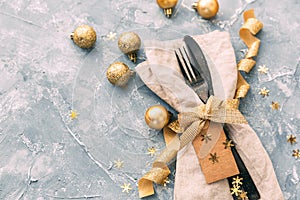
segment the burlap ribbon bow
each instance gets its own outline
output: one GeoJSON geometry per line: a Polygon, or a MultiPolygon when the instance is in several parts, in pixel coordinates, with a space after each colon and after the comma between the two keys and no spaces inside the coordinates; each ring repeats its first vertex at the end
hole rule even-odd
{"type": "MultiPolygon", "coordinates": [[[[154,162],[151,170],[144,175],[138,182],[139,194],[140,198],[142,198],[154,194],[153,183],[154,182],[158,184],[163,184],[167,177],[171,173],[167,165],[174,157],[176,157],[178,151],[184,147],[189,143],[200,133],[204,126],[207,120],[219,123],[228,123],[232,124],[237,123],[247,123],[246,119],[243,116],[238,109],[238,100],[235,99],[231,100],[222,101],[213,96],[208,99],[207,103],[200,106],[192,109],[188,112],[179,113],[178,120],[180,128],[183,132],[180,136],[176,135],[167,145],[167,146],[157,158],[154,162]]],[[[209,153],[204,150],[202,153],[209,153]]],[[[214,144],[214,141],[211,141],[211,144],[214,144]]]]}

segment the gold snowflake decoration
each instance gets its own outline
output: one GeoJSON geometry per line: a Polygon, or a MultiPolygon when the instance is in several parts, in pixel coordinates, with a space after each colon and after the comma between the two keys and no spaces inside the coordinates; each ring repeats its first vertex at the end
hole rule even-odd
{"type": "Polygon", "coordinates": [[[115,160],[114,163],[114,167],[118,168],[119,169],[123,167],[124,161],[123,161],[119,159],[117,160],[115,160]]]}
{"type": "Polygon", "coordinates": [[[233,188],[230,188],[232,196],[234,193],[235,196],[239,196],[240,193],[242,193],[242,190],[240,190],[240,186],[238,185],[233,185],[233,188]]]}
{"type": "Polygon", "coordinates": [[[148,153],[146,154],[150,154],[152,157],[156,154],[156,150],[157,151],[155,147],[152,147],[148,148],[148,153]]]}
{"type": "Polygon", "coordinates": [[[262,65],[257,67],[259,68],[258,71],[259,73],[263,74],[267,74],[269,69],[265,66],[267,65],[262,65]]]}
{"type": "Polygon", "coordinates": [[[116,39],[116,35],[118,34],[111,32],[110,33],[106,35],[106,39],[111,41],[115,41],[116,39]]]}
{"type": "Polygon", "coordinates": [[[132,190],[130,183],[128,184],[125,183],[121,186],[119,186],[123,189],[122,192],[130,193],[128,192],[132,190]]]}
{"type": "Polygon", "coordinates": [[[265,88],[267,87],[265,87],[259,90],[261,91],[259,93],[262,97],[269,96],[269,92],[271,92],[265,88]]]}
{"type": "Polygon", "coordinates": [[[237,178],[233,178],[233,180],[232,184],[235,185],[242,185],[243,183],[242,182],[243,178],[239,178],[239,176],[235,177],[237,178]]]}
{"type": "Polygon", "coordinates": [[[163,181],[163,186],[166,187],[167,185],[168,183],[169,185],[170,181],[168,177],[163,181]]]}
{"type": "Polygon", "coordinates": [[[232,148],[234,145],[232,142],[234,141],[230,140],[226,139],[226,141],[222,143],[225,145],[225,149],[229,148],[229,150],[231,146],[232,148]]]}
{"type": "Polygon", "coordinates": [[[272,103],[270,107],[273,109],[271,110],[279,110],[280,106],[281,105],[277,102],[273,102],[272,100],[272,103]]]}
{"type": "Polygon", "coordinates": [[[293,145],[293,144],[297,142],[296,139],[297,138],[293,135],[289,135],[287,138],[287,142],[288,142],[293,145]]]}
{"type": "Polygon", "coordinates": [[[300,158],[300,152],[298,148],[297,150],[293,150],[293,152],[292,156],[296,158],[296,159],[300,158]]]}
{"type": "Polygon", "coordinates": [[[69,115],[72,120],[76,119],[78,117],[79,113],[75,112],[77,111],[72,110],[71,111],[70,115],[69,115]]]}
{"type": "Polygon", "coordinates": [[[201,141],[205,141],[207,143],[210,139],[211,141],[211,136],[213,135],[209,134],[205,133],[207,134],[202,135],[204,134],[201,135],[202,138],[201,141]]]}
{"type": "Polygon", "coordinates": [[[239,194],[239,199],[242,200],[248,200],[247,192],[243,191],[239,194]]]}
{"type": "Polygon", "coordinates": [[[214,154],[210,153],[211,158],[210,156],[209,160],[211,160],[214,165],[215,163],[219,162],[218,159],[219,158],[216,153],[216,151],[214,154]]]}

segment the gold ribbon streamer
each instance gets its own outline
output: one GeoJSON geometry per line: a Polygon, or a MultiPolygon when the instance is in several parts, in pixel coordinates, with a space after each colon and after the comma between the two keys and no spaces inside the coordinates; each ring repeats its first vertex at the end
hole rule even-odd
{"type": "Polygon", "coordinates": [[[198,107],[194,108],[189,112],[180,113],[178,117],[177,130],[183,130],[182,136],[172,135],[173,139],[167,143],[167,146],[162,152],[156,159],[153,164],[152,169],[143,176],[138,182],[139,196],[141,198],[154,194],[153,182],[159,184],[163,184],[166,179],[170,173],[170,171],[167,165],[172,159],[176,157],[178,151],[184,147],[190,142],[200,133],[203,128],[205,124],[206,120],[208,120],[219,123],[247,123],[246,119],[243,116],[238,109],[238,100],[232,100],[222,101],[213,96],[211,96],[208,100],[207,104],[204,104],[198,107]]]}
{"type": "MultiPolygon", "coordinates": [[[[263,27],[263,23],[256,19],[253,8],[252,9],[245,12],[244,13],[244,24],[241,28],[239,33],[240,37],[246,45],[248,47],[248,51],[244,59],[240,60],[237,67],[239,71],[245,71],[246,73],[250,72],[256,63],[256,62],[253,58],[253,57],[257,56],[260,44],[260,40],[253,35],[256,35],[263,27]]],[[[248,90],[250,89],[250,85],[247,83],[239,72],[238,75],[237,90],[235,96],[235,98],[244,98],[247,94],[248,90]]]]}

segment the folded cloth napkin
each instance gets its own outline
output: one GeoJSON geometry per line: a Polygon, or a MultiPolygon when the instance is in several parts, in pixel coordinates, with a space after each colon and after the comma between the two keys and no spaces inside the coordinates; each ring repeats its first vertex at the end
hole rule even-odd
{"type": "MultiPolygon", "coordinates": [[[[183,112],[191,108],[201,105],[202,103],[195,92],[186,84],[181,74],[180,69],[173,51],[183,45],[182,40],[174,40],[172,41],[145,41],[145,49],[147,60],[137,66],[136,71],[145,84],[156,94],[162,99],[179,112],[183,112]]],[[[257,135],[248,124],[232,124],[227,126],[229,127],[231,137],[259,192],[262,199],[270,199],[279,200],[284,199],[275,174],[272,164],[268,156],[257,135]]],[[[237,78],[237,71],[234,51],[231,44],[229,34],[226,32],[215,31],[204,35],[193,36],[201,47],[207,60],[211,72],[215,96],[221,99],[233,99],[236,90],[237,78]]],[[[215,199],[232,199],[229,187],[228,181],[225,179],[209,184],[207,183],[199,165],[196,153],[192,143],[179,151],[177,158],[176,173],[174,191],[174,200],[215,199]]]]}

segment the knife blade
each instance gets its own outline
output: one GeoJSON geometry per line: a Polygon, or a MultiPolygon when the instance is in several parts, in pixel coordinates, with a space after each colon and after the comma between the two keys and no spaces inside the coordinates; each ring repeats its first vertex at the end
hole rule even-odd
{"type": "MultiPolygon", "coordinates": [[[[187,54],[189,55],[190,61],[195,70],[199,72],[200,73],[202,77],[208,85],[208,91],[209,93],[208,98],[210,95],[214,95],[213,85],[212,84],[212,80],[209,68],[206,60],[201,48],[200,47],[197,43],[191,36],[187,35],[184,37],[184,41],[186,45],[187,49],[187,54]]],[[[206,102],[209,99],[201,99],[206,102]]]]}
{"type": "MultiPolygon", "coordinates": [[[[191,64],[194,69],[195,70],[200,73],[200,74],[207,84],[208,86],[208,98],[209,98],[210,95],[214,95],[214,92],[212,83],[212,79],[208,64],[200,46],[198,44],[191,36],[188,35],[184,37],[184,42],[186,46],[188,57],[189,55],[189,60],[191,64]]],[[[231,149],[237,165],[240,172],[239,176],[243,178],[244,182],[243,188],[248,192],[248,199],[251,200],[257,200],[261,197],[247,169],[242,160],[235,147],[233,146],[231,149]]],[[[229,177],[228,180],[230,186],[232,187],[233,177],[229,177]]],[[[230,140],[230,138],[227,130],[225,128],[224,130],[227,139],[230,140]]],[[[202,100],[205,104],[208,99],[206,99],[202,99],[202,100]]],[[[233,194],[233,198],[236,199],[236,198],[233,194]]],[[[200,94],[199,97],[201,98],[200,94]]],[[[206,98],[205,95],[203,96],[206,98]]]]}

